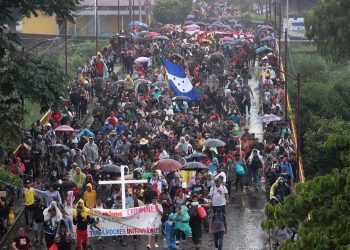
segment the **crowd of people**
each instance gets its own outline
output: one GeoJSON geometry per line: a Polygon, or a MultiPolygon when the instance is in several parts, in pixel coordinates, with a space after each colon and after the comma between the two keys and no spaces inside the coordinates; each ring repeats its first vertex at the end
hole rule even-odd
{"type": "MultiPolygon", "coordinates": [[[[293,192],[294,181],[297,177],[294,147],[288,122],[283,120],[284,101],[284,84],[277,71],[278,63],[271,27],[244,28],[239,23],[239,15],[232,16],[232,6],[196,1],[185,26],[170,25],[150,27],[135,23],[130,26],[130,32],[124,36],[119,35],[111,38],[111,44],[96,55],[79,71],[70,91],[69,98],[52,107],[49,124],[33,123],[16,155],[10,153],[7,162],[10,173],[23,176],[25,186],[23,190],[26,224],[34,233],[34,241],[30,240],[22,227],[12,245],[14,249],[29,249],[30,245],[39,246],[45,244],[48,249],[71,249],[75,243],[78,250],[92,248],[88,245],[87,228],[97,224],[87,211],[96,208],[122,209],[121,185],[98,185],[99,180],[116,180],[118,174],[104,170],[104,166],[127,165],[126,173],[134,179],[148,179],[148,184],[127,184],[126,208],[153,204],[161,216],[161,232],[169,249],[184,248],[185,239],[190,237],[195,249],[200,249],[202,234],[212,233],[216,249],[222,249],[224,235],[230,227],[226,221],[227,206],[234,198],[247,192],[265,192],[267,202],[283,204],[285,196],[293,192]],[[161,58],[167,58],[173,62],[182,65],[195,88],[197,100],[190,100],[176,96],[168,84],[166,71],[162,65],[161,58]],[[256,135],[250,131],[249,122],[252,106],[262,107],[259,113],[262,117],[275,117],[270,121],[262,121],[263,135],[256,135]],[[172,158],[185,166],[190,162],[201,163],[205,168],[185,168],[174,171],[158,169],[156,162],[172,158]],[[259,94],[255,97],[250,82],[254,80],[257,74],[259,94]],[[71,221],[65,209],[68,204],[76,208],[71,221]],[[223,144],[211,147],[205,146],[207,142],[216,139],[223,144]],[[82,124],[85,116],[93,116],[92,124],[82,124]],[[121,71],[114,65],[122,65],[121,71]]],[[[159,247],[159,235],[148,236],[147,249],[159,247]]],[[[124,236],[117,236],[112,238],[124,247],[129,240],[124,236]]],[[[132,236],[134,243],[140,242],[140,237],[132,236]]]]}

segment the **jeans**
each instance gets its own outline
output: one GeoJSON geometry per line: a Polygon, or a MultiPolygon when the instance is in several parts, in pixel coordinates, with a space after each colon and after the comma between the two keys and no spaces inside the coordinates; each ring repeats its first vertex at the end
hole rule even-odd
{"type": "Polygon", "coordinates": [[[245,116],[246,112],[246,106],[248,109],[248,113],[250,113],[251,105],[251,101],[249,100],[245,100],[243,103],[243,107],[242,114],[244,114],[245,116]]]}
{"type": "Polygon", "coordinates": [[[217,250],[222,250],[223,245],[223,241],[224,233],[223,231],[219,232],[215,232],[214,235],[214,240],[215,248],[219,249],[217,250]]]}
{"type": "Polygon", "coordinates": [[[255,187],[259,189],[260,187],[260,173],[259,169],[255,170],[252,170],[251,172],[253,179],[253,181],[255,185],[255,187]]]}

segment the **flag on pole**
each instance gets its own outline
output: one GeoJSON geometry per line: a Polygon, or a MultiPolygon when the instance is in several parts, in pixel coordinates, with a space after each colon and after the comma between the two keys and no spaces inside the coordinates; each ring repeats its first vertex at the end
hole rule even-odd
{"type": "Polygon", "coordinates": [[[197,97],[195,91],[191,82],[187,76],[185,72],[185,70],[183,66],[178,64],[175,64],[164,58],[160,58],[167,72],[167,76],[169,84],[171,88],[176,94],[178,96],[184,96],[189,97],[192,101],[196,101],[197,97]]]}

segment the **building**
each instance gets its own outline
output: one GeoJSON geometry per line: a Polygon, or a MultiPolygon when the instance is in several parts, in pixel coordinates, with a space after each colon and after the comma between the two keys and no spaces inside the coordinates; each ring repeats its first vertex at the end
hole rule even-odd
{"type": "MultiPolygon", "coordinates": [[[[99,36],[103,36],[108,37],[118,32],[120,33],[124,30],[126,30],[129,22],[133,20],[137,20],[148,23],[148,14],[150,14],[151,9],[150,7],[153,0],[83,0],[77,7],[75,23],[68,23],[68,35],[87,36],[95,36],[95,4],[97,1],[98,30],[99,36]]],[[[38,17],[24,18],[17,26],[17,30],[20,32],[30,34],[39,34],[52,35],[63,34],[64,28],[57,24],[54,16],[48,16],[41,12],[40,11],[38,17]]]]}

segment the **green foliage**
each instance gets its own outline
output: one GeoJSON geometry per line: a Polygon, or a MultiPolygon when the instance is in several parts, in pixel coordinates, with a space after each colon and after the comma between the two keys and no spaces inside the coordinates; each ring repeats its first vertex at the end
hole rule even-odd
{"type": "Polygon", "coordinates": [[[309,127],[304,135],[304,146],[303,150],[304,168],[306,178],[309,179],[317,175],[322,175],[330,172],[334,167],[339,166],[345,167],[346,162],[341,160],[341,152],[342,152],[349,148],[347,144],[337,143],[338,136],[349,140],[350,122],[335,118],[331,119],[326,119],[310,115],[309,127]]]}
{"type": "Polygon", "coordinates": [[[9,170],[4,166],[0,166],[0,184],[1,186],[2,182],[10,184],[18,187],[22,187],[23,185],[23,181],[19,176],[15,175],[13,175],[9,174],[9,170]]]}
{"type": "Polygon", "coordinates": [[[268,222],[262,222],[264,226],[268,224],[278,225],[295,226],[299,227],[298,238],[295,242],[289,241],[278,248],[281,249],[346,249],[350,241],[349,227],[350,223],[350,168],[345,168],[341,170],[335,169],[329,174],[324,176],[319,176],[302,184],[297,184],[297,194],[286,198],[284,207],[277,206],[273,207],[269,205],[264,209],[269,211],[268,222]]]}
{"type": "Polygon", "coordinates": [[[240,23],[245,27],[250,27],[252,24],[253,18],[252,20],[252,15],[248,13],[244,14],[242,14],[240,18],[240,23]]]}
{"type": "Polygon", "coordinates": [[[314,11],[308,12],[305,16],[305,27],[307,31],[306,34],[309,39],[314,39],[317,43],[319,52],[328,59],[337,62],[339,62],[348,58],[350,54],[350,47],[347,45],[350,38],[350,25],[349,21],[350,15],[349,8],[350,10],[350,2],[347,0],[328,0],[326,1],[320,1],[314,11]]]}
{"type": "Polygon", "coordinates": [[[192,1],[182,0],[158,0],[154,6],[153,11],[153,15],[156,21],[159,22],[166,24],[168,23],[179,24],[183,23],[184,20],[187,15],[191,12],[192,6],[192,1]]]}

